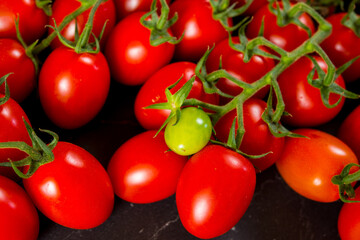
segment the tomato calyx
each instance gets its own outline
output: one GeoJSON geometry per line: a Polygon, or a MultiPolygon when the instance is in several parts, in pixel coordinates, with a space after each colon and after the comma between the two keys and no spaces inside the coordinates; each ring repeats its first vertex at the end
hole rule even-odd
{"type": "Polygon", "coordinates": [[[10,91],[6,80],[10,74],[11,74],[13,73],[9,73],[5,75],[0,78],[0,87],[3,83],[4,84],[5,92],[5,93],[4,97],[1,97],[0,100],[0,105],[4,104],[9,100],[10,96],[10,91]]]}
{"type": "Polygon", "coordinates": [[[0,142],[0,149],[13,148],[24,152],[29,155],[21,160],[17,161],[13,161],[8,158],[9,162],[4,162],[0,163],[0,166],[12,167],[17,175],[21,178],[27,179],[33,175],[37,169],[43,165],[53,161],[54,159],[54,155],[52,152],[58,142],[59,138],[57,134],[49,130],[40,129],[40,131],[47,133],[53,137],[53,139],[48,145],[43,142],[35,133],[27,121],[23,119],[25,125],[32,143],[32,146],[30,146],[24,142],[15,141],[11,142],[0,142]],[[24,174],[18,167],[23,167],[28,165],[28,170],[24,174]]]}
{"type": "Polygon", "coordinates": [[[360,167],[360,165],[354,163],[350,163],[343,168],[342,172],[338,175],[336,175],[331,179],[332,183],[339,186],[339,193],[340,199],[344,202],[348,203],[359,202],[358,200],[353,200],[355,197],[355,192],[353,187],[352,184],[360,179],[360,172],[359,170],[351,174],[350,173],[350,169],[353,167],[360,167]]]}
{"type": "Polygon", "coordinates": [[[356,14],[355,10],[356,4],[356,2],[359,2],[359,0],[353,0],[350,4],[348,9],[348,13],[345,15],[341,21],[342,24],[347,27],[351,29],[356,35],[356,36],[360,38],[360,16],[356,14]]]}
{"type": "Polygon", "coordinates": [[[37,7],[43,10],[47,16],[51,16],[52,14],[52,0],[36,0],[35,2],[37,7]]]}

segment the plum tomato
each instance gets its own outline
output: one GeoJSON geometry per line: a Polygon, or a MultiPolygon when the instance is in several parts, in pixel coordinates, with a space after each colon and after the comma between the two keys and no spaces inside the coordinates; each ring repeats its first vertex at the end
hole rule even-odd
{"type": "MultiPolygon", "coordinates": [[[[355,203],[344,203],[340,210],[338,218],[338,232],[341,239],[342,240],[355,240],[359,239],[360,233],[360,203],[359,203],[353,202],[355,203]]],[[[359,187],[355,189],[355,198],[350,200],[353,200],[360,201],[360,189],[359,187]]]]}

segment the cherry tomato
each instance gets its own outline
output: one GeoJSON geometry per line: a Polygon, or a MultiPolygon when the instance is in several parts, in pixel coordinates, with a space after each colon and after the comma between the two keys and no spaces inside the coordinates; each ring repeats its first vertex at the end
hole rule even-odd
{"type": "MultiPolygon", "coordinates": [[[[9,87],[10,91],[10,97],[17,101],[21,102],[29,96],[31,92],[35,89],[36,81],[36,77],[35,68],[30,58],[26,55],[25,50],[21,44],[15,40],[11,39],[0,39],[0,76],[3,76],[9,73],[13,73],[7,78],[7,83],[9,87]]],[[[0,93],[5,93],[5,88],[4,90],[3,84],[0,88],[0,93]]]]}
{"type": "Polygon", "coordinates": [[[106,171],[96,158],[82,148],[73,144],[65,142],[59,142],[53,150],[54,156],[54,161],[41,166],[30,178],[23,180],[24,186],[35,205],[46,217],[63,226],[78,229],[89,229],[100,225],[109,217],[112,212],[114,201],[114,194],[110,179],[106,171]]]}
{"type": "MultiPolygon", "coordinates": [[[[142,12],[146,12],[150,11],[153,0],[114,0],[114,1],[116,8],[117,15],[117,19],[120,20],[129,15],[132,13],[141,11],[142,12]]],[[[160,0],[157,0],[157,7],[159,11],[161,8],[160,0]]],[[[171,0],[166,0],[167,4],[169,4],[171,0]]]]}
{"type": "MultiPolygon", "coordinates": [[[[24,142],[31,146],[31,141],[30,139],[24,123],[23,118],[29,123],[29,120],[26,114],[20,105],[14,100],[10,98],[6,103],[0,105],[0,142],[17,141],[24,142]]],[[[19,150],[15,149],[0,149],[0,162],[7,162],[9,158],[13,161],[17,161],[22,159],[26,157],[25,153],[19,150]]],[[[11,167],[0,167],[0,174],[10,178],[14,180],[19,180],[19,179],[11,167]]],[[[0,93],[0,98],[4,97],[4,95],[0,93]]]]}
{"type": "Polygon", "coordinates": [[[32,43],[36,40],[41,38],[44,34],[46,30],[45,26],[48,22],[48,18],[44,11],[36,6],[36,0],[4,0],[0,2],[0,38],[8,38],[17,39],[15,24],[15,20],[18,15],[19,19],[19,27],[21,35],[25,42],[28,44],[32,43]]]}
{"type": "Polygon", "coordinates": [[[176,203],[180,219],[186,230],[195,236],[200,238],[207,239],[219,236],[231,229],[240,219],[247,209],[254,194],[256,179],[256,174],[253,166],[248,160],[239,154],[231,150],[219,145],[209,145],[196,154],[192,156],[182,171],[178,184],[176,192],[176,203]]]}
{"type": "Polygon", "coordinates": [[[39,217],[37,211],[34,206],[29,197],[24,190],[17,184],[11,180],[5,177],[0,175],[0,213],[1,211],[0,220],[0,230],[2,239],[21,240],[36,240],[38,236],[39,232],[39,217]]]}
{"type": "MultiPolygon", "coordinates": [[[[336,116],[343,107],[345,99],[337,94],[331,93],[329,102],[334,105],[339,99],[341,97],[340,103],[335,107],[329,108],[324,105],[321,98],[320,90],[310,85],[307,80],[308,75],[314,67],[313,61],[306,57],[302,57],[279,75],[278,80],[285,106],[285,110],[292,115],[283,118],[283,122],[292,126],[305,127],[316,126],[328,122],[336,116]]],[[[317,56],[315,56],[316,61],[325,72],[328,67],[324,61],[324,60],[317,56]]],[[[343,79],[340,75],[335,81],[341,87],[345,88],[345,84],[343,79]]]]}
{"type": "Polygon", "coordinates": [[[164,140],[164,133],[160,132],[155,138],[156,130],[150,130],[137,135],[130,139],[122,145],[119,148],[112,157],[108,166],[108,172],[113,184],[116,195],[124,200],[135,203],[149,203],[158,201],[166,198],[174,194],[176,189],[178,179],[183,168],[187,160],[187,157],[178,155],[169,150],[164,140]]]}
{"type": "MultiPolygon", "coordinates": [[[[108,37],[114,27],[116,20],[116,13],[115,6],[113,0],[106,0],[108,1],[103,1],[96,11],[95,15],[94,15],[92,32],[97,36],[98,38],[106,21],[106,27],[102,38],[100,43],[102,47],[104,47],[108,37]]],[[[65,17],[76,10],[77,8],[81,6],[80,2],[76,0],[56,0],[51,8],[53,12],[51,18],[48,23],[50,26],[54,26],[54,19],[56,22],[57,26],[59,26],[65,17]]],[[[78,29],[79,35],[82,32],[88,19],[91,9],[90,8],[78,16],[66,26],[60,33],[67,39],[74,42],[75,36],[75,31],[76,23],[78,29]]],[[[51,42],[51,48],[56,48],[62,46],[62,44],[57,37],[51,42]]],[[[53,32],[53,28],[49,28],[49,35],[53,32]]],[[[91,36],[89,41],[94,41],[93,35],[91,36]]]]}
{"type": "MultiPolygon", "coordinates": [[[[141,126],[147,129],[159,129],[169,115],[171,110],[163,109],[145,109],[145,107],[158,103],[165,102],[167,101],[165,93],[165,89],[177,82],[181,78],[175,87],[169,91],[173,94],[181,88],[195,73],[196,64],[189,62],[175,62],[165,66],[152,75],[144,84],[140,89],[136,97],[134,107],[135,115],[141,126]]],[[[192,88],[189,94],[188,98],[195,98],[202,101],[214,104],[219,104],[219,97],[215,94],[205,94],[202,83],[198,78],[195,78],[192,88]]]]}
{"type": "Polygon", "coordinates": [[[303,128],[295,130],[292,132],[305,136],[305,138],[286,138],[282,154],[276,162],[276,166],[283,179],[293,190],[302,196],[315,201],[322,202],[333,202],[339,199],[339,193],[338,186],[332,183],[331,179],[334,175],[338,175],[347,164],[352,163],[359,164],[355,155],[347,145],[337,138],[329,134],[319,130],[303,128]]]}
{"type": "MultiPolygon", "coordinates": [[[[254,165],[257,172],[261,172],[274,164],[275,162],[281,155],[284,143],[284,137],[275,137],[270,131],[267,124],[262,119],[262,115],[267,106],[265,101],[254,98],[246,101],[243,106],[243,112],[245,132],[239,149],[247,154],[254,155],[259,155],[269,153],[265,156],[260,158],[249,159],[254,165]]],[[[214,128],[218,139],[224,142],[227,142],[228,137],[234,118],[237,118],[236,110],[233,110],[221,118],[216,124],[214,128]]],[[[236,131],[238,126],[236,121],[236,131]]]]}
{"type": "MultiPolygon", "coordinates": [[[[341,240],[356,240],[359,238],[360,234],[360,203],[344,203],[342,207],[341,208],[338,218],[338,230],[341,240]]],[[[353,200],[360,201],[360,188],[358,187],[355,191],[356,196],[353,200]]]]}
{"type": "MultiPolygon", "coordinates": [[[[346,14],[347,13],[337,13],[329,16],[326,20],[333,25],[332,31],[331,35],[322,42],[321,46],[325,51],[337,68],[354,58],[360,55],[360,48],[359,50],[360,39],[351,29],[343,25],[342,25],[341,21],[346,14]]],[[[342,74],[346,82],[352,82],[360,78],[360,59],[358,59],[347,69],[342,74]]]]}
{"type": "Polygon", "coordinates": [[[141,25],[140,19],[146,12],[136,12],[126,17],[117,24],[109,37],[105,51],[106,56],[108,60],[113,78],[120,83],[127,85],[141,85],[153,74],[159,69],[169,63],[172,58],[174,50],[174,46],[169,43],[165,43],[155,46],[150,45],[150,30],[141,25]]]}
{"type": "Polygon", "coordinates": [[[74,50],[63,47],[60,47],[51,52],[45,61],[40,73],[39,80],[39,94],[41,103],[49,119],[59,127],[67,129],[72,129],[80,127],[84,125],[94,118],[103,106],[107,97],[110,85],[110,71],[106,60],[102,53],[94,54],[87,53],[77,54],[74,50]]]}
{"type": "Polygon", "coordinates": [[[212,125],[210,117],[202,110],[198,108],[192,107],[188,107],[181,110],[180,118],[178,120],[175,115],[168,123],[165,129],[165,133],[164,135],[165,141],[168,147],[177,154],[186,156],[191,155],[199,151],[208,144],[211,136],[212,130],[212,125]]]}
{"type": "MultiPolygon", "coordinates": [[[[287,51],[291,51],[300,45],[309,38],[307,31],[301,27],[294,24],[290,24],[283,27],[277,25],[277,16],[270,12],[268,4],[262,7],[253,15],[253,19],[247,27],[246,31],[247,37],[252,38],[257,37],[263,20],[264,24],[264,29],[263,36],[270,41],[287,51]]],[[[311,18],[307,14],[303,14],[299,16],[299,20],[310,29],[313,34],[315,30],[314,24],[311,18]]],[[[281,1],[278,5],[282,6],[281,1]]]]}
{"type": "MultiPolygon", "coordinates": [[[[177,11],[178,15],[178,20],[171,28],[175,36],[179,38],[184,32],[184,37],[180,43],[175,46],[175,58],[178,60],[184,60],[197,62],[203,55],[206,51],[208,47],[212,47],[216,43],[228,37],[228,33],[224,28],[219,21],[214,20],[212,16],[212,8],[208,0],[175,0],[170,6],[170,16],[173,16],[177,11]]],[[[232,21],[230,20],[228,25],[232,26],[232,21]]]]}
{"type": "MultiPolygon", "coordinates": [[[[253,0],[249,7],[247,9],[243,14],[244,15],[252,15],[260,8],[268,3],[268,1],[266,0],[253,0]]],[[[230,0],[231,4],[237,3],[236,8],[238,8],[244,5],[249,1],[247,0],[230,0]]]]}

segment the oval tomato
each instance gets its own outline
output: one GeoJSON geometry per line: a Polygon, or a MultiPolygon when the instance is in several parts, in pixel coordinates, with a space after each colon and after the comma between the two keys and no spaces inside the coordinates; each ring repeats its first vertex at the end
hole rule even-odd
{"type": "MultiPolygon", "coordinates": [[[[359,238],[360,234],[360,203],[344,203],[339,213],[338,220],[338,230],[341,240],[356,240],[359,238]]],[[[360,188],[358,187],[355,191],[356,196],[353,200],[360,201],[360,188]]]]}
{"type": "Polygon", "coordinates": [[[38,236],[39,232],[39,219],[37,211],[34,206],[29,197],[26,193],[21,187],[11,180],[5,177],[0,175],[0,225],[1,238],[5,239],[20,240],[36,240],[38,236]]]}
{"type": "Polygon", "coordinates": [[[108,95],[110,84],[110,71],[106,60],[102,53],[94,54],[87,53],[77,54],[73,49],[69,49],[64,47],[60,47],[51,52],[45,61],[41,69],[39,79],[39,92],[40,100],[46,114],[53,123],[62,128],[68,129],[72,129],[80,127],[86,124],[96,116],[104,104],[108,95]]]}
{"type": "Polygon", "coordinates": [[[347,164],[352,163],[358,164],[358,160],[353,152],[347,145],[337,138],[327,133],[316,129],[296,129],[292,132],[305,136],[306,138],[286,138],[282,154],[276,162],[276,166],[280,174],[287,184],[297,193],[309,199],[320,202],[332,202],[339,199],[339,193],[338,186],[332,183],[331,179],[334,175],[338,175],[347,164]]]}
{"type": "Polygon", "coordinates": [[[231,150],[219,145],[210,145],[191,157],[181,173],[176,192],[176,202],[181,222],[190,233],[197,237],[206,239],[220,236],[232,228],[240,219],[248,208],[255,189],[256,175],[254,168],[248,160],[239,154],[231,150]]]}
{"type": "Polygon", "coordinates": [[[178,179],[183,168],[187,160],[187,157],[180,156],[169,150],[164,140],[164,133],[160,132],[155,138],[156,131],[152,130],[137,135],[127,141],[122,145],[118,149],[112,157],[107,168],[107,170],[112,181],[116,195],[124,200],[135,203],[149,203],[158,201],[166,198],[174,194],[176,189],[178,179]]]}
{"type": "Polygon", "coordinates": [[[82,148],[73,144],[65,142],[59,142],[53,150],[54,156],[54,161],[41,166],[30,178],[23,180],[24,186],[35,205],[46,217],[63,226],[78,229],[89,229],[100,225],[109,217],[112,212],[114,204],[114,194],[110,179],[106,171],[96,158],[82,148]]]}

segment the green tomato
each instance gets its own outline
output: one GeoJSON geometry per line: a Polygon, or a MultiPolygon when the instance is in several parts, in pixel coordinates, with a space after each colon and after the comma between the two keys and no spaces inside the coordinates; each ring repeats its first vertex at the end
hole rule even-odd
{"type": "Polygon", "coordinates": [[[180,118],[176,124],[176,116],[172,117],[165,129],[165,141],[168,147],[174,152],[180,155],[186,156],[191,155],[199,151],[206,146],[210,139],[212,131],[212,124],[209,116],[202,110],[198,108],[193,107],[189,107],[181,110],[180,118]]]}

